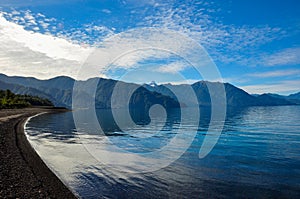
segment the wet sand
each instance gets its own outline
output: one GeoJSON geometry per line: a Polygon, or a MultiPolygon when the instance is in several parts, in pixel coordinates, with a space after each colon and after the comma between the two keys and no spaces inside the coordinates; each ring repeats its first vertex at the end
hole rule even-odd
{"type": "Polygon", "coordinates": [[[0,198],[76,198],[74,195],[45,164],[34,150],[29,143],[24,133],[24,124],[29,117],[44,112],[56,112],[67,111],[63,109],[43,108],[28,108],[24,109],[6,109],[0,110],[0,190],[0,198]]]}

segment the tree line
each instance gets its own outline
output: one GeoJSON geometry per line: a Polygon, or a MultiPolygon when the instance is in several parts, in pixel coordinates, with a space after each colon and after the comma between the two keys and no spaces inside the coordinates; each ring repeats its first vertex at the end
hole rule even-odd
{"type": "Polygon", "coordinates": [[[9,90],[0,90],[0,109],[9,108],[23,108],[33,106],[54,106],[52,102],[50,100],[42,98],[35,96],[27,95],[23,95],[15,94],[9,90]]]}

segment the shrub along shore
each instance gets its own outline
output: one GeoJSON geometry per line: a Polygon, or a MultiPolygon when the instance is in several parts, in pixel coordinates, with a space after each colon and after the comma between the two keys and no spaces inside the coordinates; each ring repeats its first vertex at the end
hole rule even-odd
{"type": "Polygon", "coordinates": [[[11,108],[23,108],[33,106],[53,106],[52,102],[47,99],[41,98],[36,96],[26,95],[21,95],[12,93],[10,90],[0,90],[0,109],[11,108]]]}

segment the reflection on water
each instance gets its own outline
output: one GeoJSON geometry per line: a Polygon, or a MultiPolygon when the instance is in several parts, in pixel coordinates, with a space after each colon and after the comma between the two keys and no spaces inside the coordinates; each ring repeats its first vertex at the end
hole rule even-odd
{"type": "MultiPolygon", "coordinates": [[[[30,120],[26,127],[26,132],[31,143],[50,168],[76,193],[81,197],[88,198],[179,198],[202,198],[263,197],[296,198],[300,196],[300,106],[283,106],[281,107],[254,107],[242,109],[228,110],[226,121],[222,134],[217,144],[209,155],[202,159],[198,157],[200,147],[206,134],[210,120],[210,113],[208,108],[201,108],[201,118],[198,126],[191,126],[187,121],[182,125],[179,110],[169,111],[167,120],[162,120],[159,116],[152,118],[151,123],[147,117],[137,114],[133,116],[136,123],[140,124],[134,128],[128,127],[125,131],[121,131],[115,123],[109,110],[97,110],[98,122],[104,130],[105,136],[98,133],[86,133],[80,129],[76,130],[71,112],[56,114],[41,115],[30,120]],[[95,160],[87,151],[81,143],[91,143],[100,141],[104,145],[116,145],[125,151],[137,153],[145,153],[157,150],[167,144],[178,132],[178,125],[181,124],[182,130],[187,133],[196,129],[197,133],[191,145],[179,159],[168,166],[157,171],[144,173],[136,173],[128,172],[131,168],[123,168],[123,170],[116,170],[95,160]]],[[[82,110],[82,116],[88,121],[89,115],[82,110]]]]}

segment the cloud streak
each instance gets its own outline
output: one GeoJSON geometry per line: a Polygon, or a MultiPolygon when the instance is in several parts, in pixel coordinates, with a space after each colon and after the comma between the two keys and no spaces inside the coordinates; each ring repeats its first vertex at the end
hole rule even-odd
{"type": "Polygon", "coordinates": [[[218,11],[205,2],[200,2],[197,4],[182,4],[175,8],[168,6],[164,6],[160,7],[158,12],[154,15],[148,16],[145,19],[146,22],[140,25],[145,25],[156,27],[163,27],[180,32],[194,39],[205,47],[214,60],[223,62],[224,63],[237,63],[248,66],[249,64],[253,65],[257,60],[257,48],[265,44],[268,44],[285,36],[286,32],[278,27],[272,27],[265,25],[256,27],[247,25],[240,26],[226,25],[212,18],[211,14],[218,11]],[[200,6],[203,9],[199,9],[199,4],[200,6]]]}
{"type": "Polygon", "coordinates": [[[276,93],[287,94],[299,92],[299,90],[300,80],[288,80],[286,81],[281,81],[276,83],[266,84],[259,84],[244,86],[242,86],[240,87],[250,93],[255,94],[272,93],[276,93]]]}
{"type": "Polygon", "coordinates": [[[295,65],[300,64],[300,48],[288,48],[268,55],[262,56],[262,64],[266,66],[274,66],[291,65],[295,65]]]}
{"type": "Polygon", "coordinates": [[[24,27],[8,21],[0,13],[0,38],[1,42],[0,51],[0,62],[1,72],[11,75],[23,75],[34,76],[40,78],[47,78],[62,75],[67,75],[74,77],[78,68],[84,61],[93,49],[91,48],[85,48],[77,44],[74,44],[67,40],[50,35],[43,34],[25,30],[24,27]]]}
{"type": "Polygon", "coordinates": [[[300,70],[275,70],[277,71],[273,71],[257,73],[249,74],[248,76],[252,77],[265,78],[282,77],[290,76],[294,77],[296,76],[300,76],[300,70]]]}
{"type": "Polygon", "coordinates": [[[183,62],[177,61],[179,62],[175,62],[165,65],[161,66],[156,69],[157,72],[168,73],[175,74],[181,71],[182,71],[187,68],[187,64],[183,62]]]}

